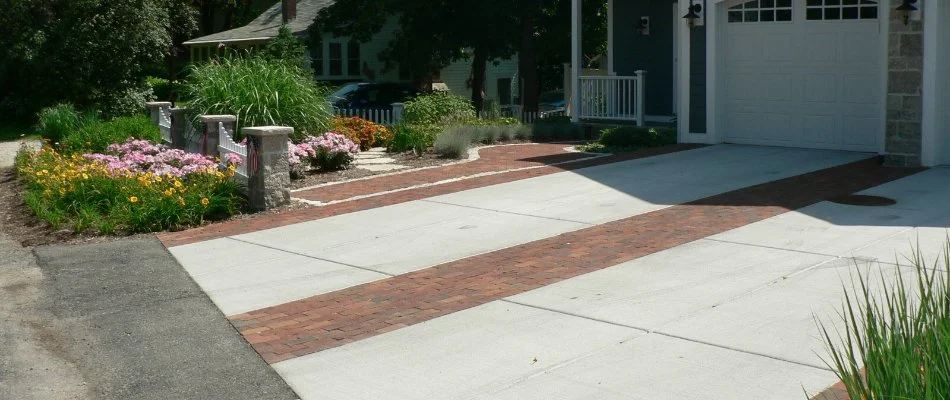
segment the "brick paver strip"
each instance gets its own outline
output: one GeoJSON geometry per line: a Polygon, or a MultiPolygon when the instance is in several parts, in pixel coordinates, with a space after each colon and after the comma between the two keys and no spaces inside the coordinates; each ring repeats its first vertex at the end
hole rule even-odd
{"type": "Polygon", "coordinates": [[[359,196],[390,191],[420,185],[434,183],[450,179],[483,173],[558,163],[593,157],[587,153],[568,152],[563,149],[569,144],[537,144],[501,146],[485,148],[479,151],[479,159],[474,161],[415,171],[410,171],[378,178],[332,185],[306,190],[292,192],[294,197],[323,202],[343,200],[359,196]]]}
{"type": "MultiPolygon", "coordinates": [[[[590,159],[583,159],[565,164],[508,172],[495,175],[485,176],[366,198],[319,207],[305,208],[277,214],[265,214],[213,224],[184,231],[159,234],[158,237],[166,247],[171,247],[289,225],[313,220],[446,194],[571,170],[693,149],[702,145],[679,144],[590,159]]],[[[412,174],[402,174],[378,178],[384,180],[393,180],[405,183],[403,175],[412,174]]],[[[344,184],[360,186],[377,179],[372,179],[344,184]]],[[[451,177],[468,176],[470,171],[454,169],[453,172],[463,174],[451,177]]],[[[507,146],[507,147],[525,149],[535,145],[507,146]]],[[[518,153],[508,153],[511,157],[526,158],[518,153]]],[[[550,158],[543,158],[546,164],[550,158]]],[[[562,148],[566,145],[557,145],[562,148]]],[[[538,156],[532,159],[539,160],[538,156]]]]}
{"type": "Polygon", "coordinates": [[[548,285],[576,276],[612,266],[653,253],[768,218],[833,197],[855,192],[915,173],[921,169],[893,169],[881,167],[879,158],[870,159],[746,188],[517,246],[464,259],[378,281],[230,317],[231,321],[267,362],[273,363],[331,348],[548,285]]]}

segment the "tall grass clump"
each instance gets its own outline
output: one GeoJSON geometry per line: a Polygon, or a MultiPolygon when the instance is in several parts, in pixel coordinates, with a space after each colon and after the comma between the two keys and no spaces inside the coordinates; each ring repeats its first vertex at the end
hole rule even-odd
{"type": "Polygon", "coordinates": [[[433,145],[434,151],[438,154],[445,157],[460,158],[467,156],[469,148],[475,143],[486,144],[531,139],[531,128],[520,124],[499,123],[501,124],[463,125],[453,126],[446,129],[437,137],[433,145]]]}
{"type": "Polygon", "coordinates": [[[161,142],[161,136],[158,126],[153,123],[149,117],[143,116],[134,116],[130,117],[121,117],[108,121],[97,121],[84,123],[82,127],[67,134],[61,140],[58,149],[64,153],[97,152],[105,152],[110,145],[124,142],[130,138],[135,139],[148,140],[154,142],[161,142]]]}
{"type": "Polygon", "coordinates": [[[238,133],[241,127],[271,125],[291,126],[295,128],[293,140],[297,142],[308,134],[319,134],[329,130],[329,122],[333,115],[331,106],[325,99],[328,90],[318,84],[300,68],[288,63],[256,56],[235,57],[220,58],[197,66],[191,73],[182,91],[197,115],[218,114],[236,115],[238,119],[238,133]]]}
{"type": "Polygon", "coordinates": [[[38,122],[36,126],[36,130],[38,134],[52,142],[58,142],[67,135],[82,128],[88,122],[95,121],[95,115],[85,115],[79,111],[71,103],[63,103],[42,109],[38,114],[38,122]]]}
{"type": "Polygon", "coordinates": [[[872,290],[868,277],[861,273],[853,285],[855,293],[846,297],[840,314],[845,327],[832,333],[819,321],[819,327],[829,349],[830,356],[826,363],[833,369],[845,386],[851,399],[874,400],[906,399],[923,400],[950,400],[950,238],[941,255],[929,267],[918,248],[909,259],[916,272],[916,280],[908,282],[897,271],[895,284],[882,283],[879,290],[872,290]]]}

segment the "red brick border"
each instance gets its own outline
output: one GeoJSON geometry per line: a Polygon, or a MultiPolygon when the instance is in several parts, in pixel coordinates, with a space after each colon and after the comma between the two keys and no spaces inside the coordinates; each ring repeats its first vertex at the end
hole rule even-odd
{"type": "Polygon", "coordinates": [[[870,159],[746,188],[517,246],[448,263],[390,278],[230,317],[234,325],[267,362],[272,363],[324,350],[445,315],[621,263],[771,217],[833,197],[855,192],[915,173],[922,169],[890,169],[882,167],[878,158],[870,159]]]}
{"type": "MultiPolygon", "coordinates": [[[[693,149],[703,145],[679,144],[590,159],[583,159],[556,166],[543,166],[538,168],[508,172],[452,182],[333,204],[328,206],[299,209],[279,214],[267,214],[217,223],[179,232],[162,233],[157,235],[166,247],[171,247],[289,225],[359,211],[446,194],[571,170],[693,149]]],[[[377,178],[387,180],[391,179],[401,181],[405,178],[401,174],[377,178]]],[[[373,180],[352,182],[357,186],[373,180]]],[[[507,146],[514,148],[524,148],[530,146],[507,146]]]]}

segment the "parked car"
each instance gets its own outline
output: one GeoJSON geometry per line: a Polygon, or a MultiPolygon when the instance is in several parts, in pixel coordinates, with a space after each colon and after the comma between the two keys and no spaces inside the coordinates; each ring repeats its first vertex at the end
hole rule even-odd
{"type": "Polygon", "coordinates": [[[566,106],[565,97],[563,91],[558,90],[556,91],[549,91],[541,93],[539,97],[539,108],[541,112],[546,111],[561,110],[566,106]]]}
{"type": "Polygon", "coordinates": [[[420,91],[409,85],[398,83],[351,83],[345,85],[330,95],[328,99],[334,107],[342,109],[369,109],[392,110],[392,103],[408,101],[418,95],[420,91]]]}

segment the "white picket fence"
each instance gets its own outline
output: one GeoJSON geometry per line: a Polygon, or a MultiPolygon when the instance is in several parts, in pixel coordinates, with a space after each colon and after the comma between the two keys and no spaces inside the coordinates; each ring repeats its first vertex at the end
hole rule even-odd
{"type": "Polygon", "coordinates": [[[644,125],[644,71],[637,71],[635,76],[583,76],[579,78],[580,96],[576,109],[579,118],[583,119],[604,120],[617,120],[636,121],[637,125],[644,125]]]}
{"type": "Polygon", "coordinates": [[[160,131],[162,141],[167,144],[172,144],[171,125],[171,118],[170,114],[166,108],[159,108],[159,113],[158,124],[160,131]]]}
{"type": "Polygon", "coordinates": [[[219,141],[218,150],[220,158],[220,162],[222,166],[227,166],[227,154],[235,154],[239,157],[241,161],[236,167],[235,174],[245,179],[248,179],[247,170],[247,146],[235,142],[232,137],[232,132],[227,131],[224,123],[219,121],[218,126],[219,141]]]}
{"type": "Polygon", "coordinates": [[[400,109],[395,107],[391,110],[377,109],[350,109],[334,108],[334,114],[343,117],[358,117],[378,124],[390,126],[398,124],[401,120],[401,114],[400,109]]]}

